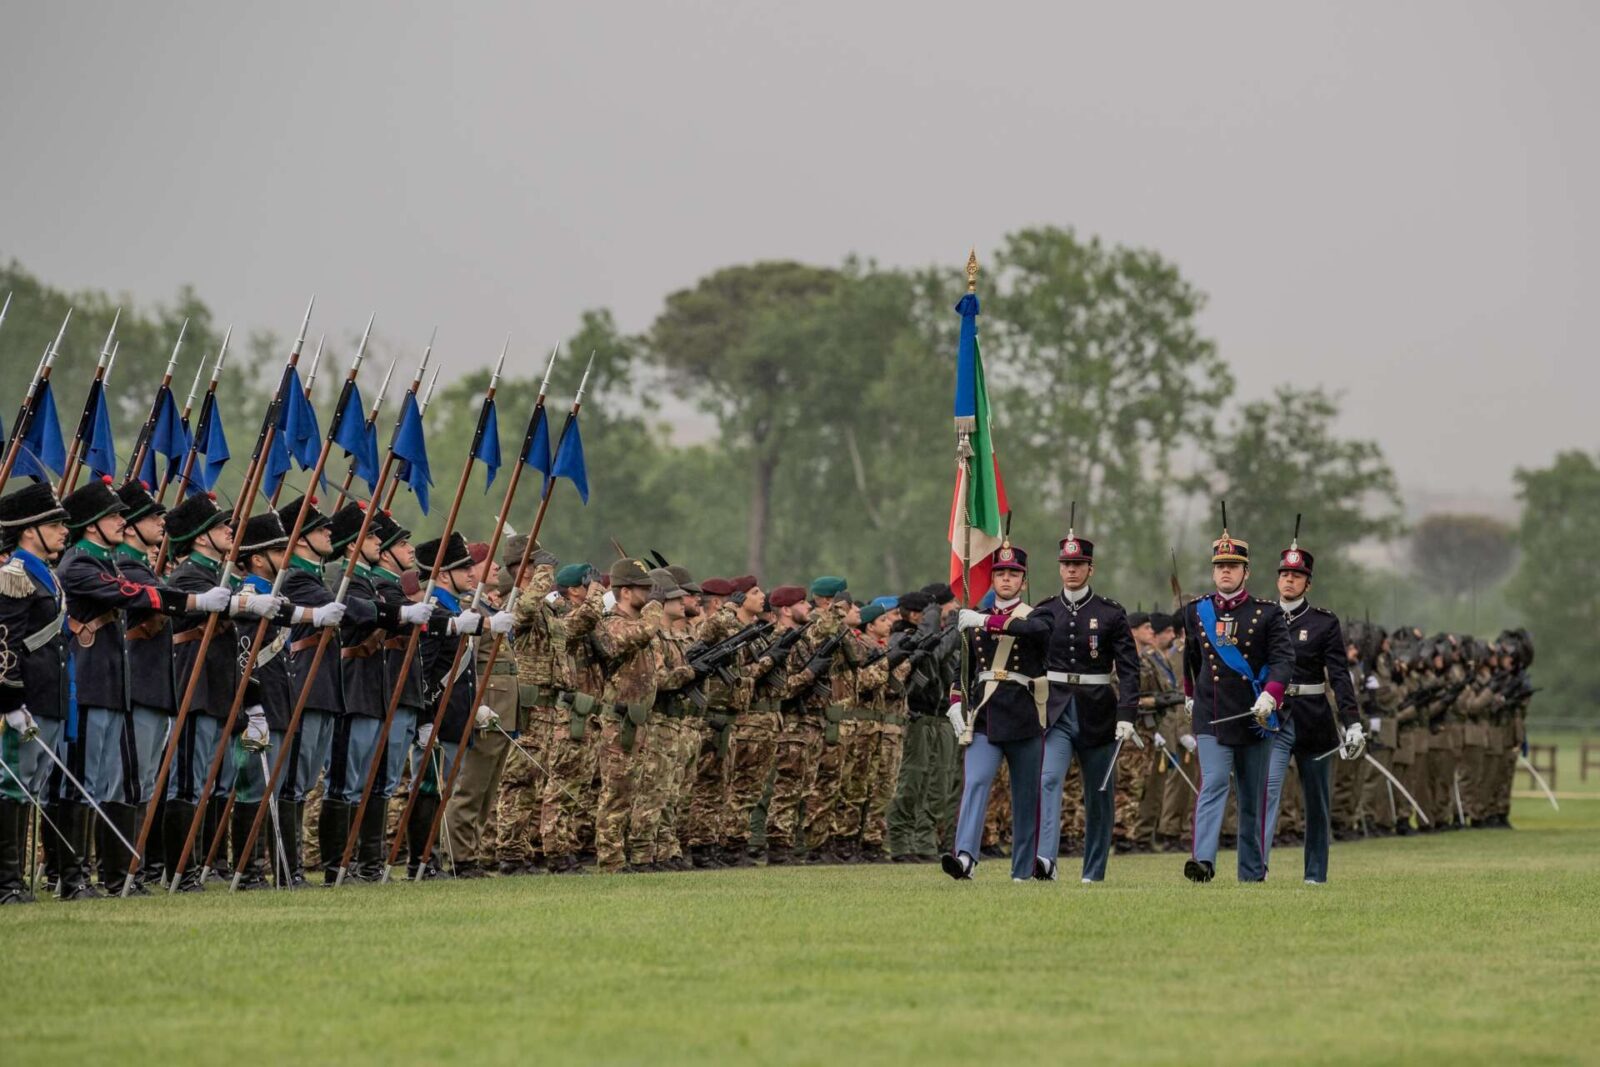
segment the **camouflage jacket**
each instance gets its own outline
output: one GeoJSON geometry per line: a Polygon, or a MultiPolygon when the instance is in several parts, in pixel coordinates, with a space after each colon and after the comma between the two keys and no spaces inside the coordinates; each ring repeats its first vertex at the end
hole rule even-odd
{"type": "Polygon", "coordinates": [[[552,603],[546,600],[554,587],[553,568],[545,563],[534,567],[526,585],[517,594],[513,610],[514,624],[511,640],[516,662],[519,684],[549,687],[557,683],[558,673],[552,630],[563,600],[552,603]]]}
{"type": "Polygon", "coordinates": [[[607,704],[652,705],[656,695],[660,654],[654,644],[659,629],[660,611],[659,604],[647,604],[639,617],[630,617],[614,612],[603,616],[596,625],[591,641],[605,672],[601,700],[607,704]]]}
{"type": "Polygon", "coordinates": [[[605,685],[605,674],[591,640],[604,610],[604,589],[595,583],[584,601],[569,610],[554,613],[547,623],[549,627],[553,661],[557,675],[556,684],[567,690],[599,697],[605,685]]]}

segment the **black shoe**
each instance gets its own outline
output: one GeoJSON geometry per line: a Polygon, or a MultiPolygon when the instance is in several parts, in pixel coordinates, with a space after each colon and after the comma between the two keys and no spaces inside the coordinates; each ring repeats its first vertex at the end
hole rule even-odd
{"type": "Polygon", "coordinates": [[[1043,881],[1057,881],[1058,870],[1056,861],[1035,856],[1033,879],[1043,881]]]}
{"type": "Polygon", "coordinates": [[[65,839],[59,858],[60,872],[56,893],[61,900],[97,899],[102,895],[89,883],[87,862],[89,851],[91,809],[84,803],[60,803],[60,825],[65,839]]]}
{"type": "Polygon", "coordinates": [[[348,804],[325,798],[321,805],[318,829],[318,842],[325,884],[332,885],[336,880],[340,862],[348,845],[354,809],[348,804]]]}
{"type": "Polygon", "coordinates": [[[870,845],[863,845],[861,852],[861,861],[868,864],[880,864],[890,862],[890,857],[882,846],[870,845]]]}
{"type": "Polygon", "coordinates": [[[945,853],[941,859],[942,870],[954,880],[971,880],[975,863],[972,857],[966,853],[956,855],[945,853]]]}
{"type": "Polygon", "coordinates": [[[1186,863],[1184,869],[1184,876],[1193,883],[1205,883],[1213,880],[1215,872],[1214,864],[1209,861],[1202,861],[1190,858],[1186,863]]]}
{"type": "Polygon", "coordinates": [[[26,827],[31,808],[23,802],[0,798],[0,904],[33,903],[33,895],[28,889],[25,878],[26,827]]]}
{"type": "Polygon", "coordinates": [[[464,862],[455,867],[453,871],[454,876],[458,878],[476,879],[488,877],[488,872],[485,871],[474,862],[464,862]]]}

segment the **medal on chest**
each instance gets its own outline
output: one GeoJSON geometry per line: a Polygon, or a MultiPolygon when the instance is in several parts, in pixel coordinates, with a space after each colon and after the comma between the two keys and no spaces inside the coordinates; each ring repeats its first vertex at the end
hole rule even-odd
{"type": "Polygon", "coordinates": [[[1215,625],[1215,637],[1219,643],[1231,645],[1236,644],[1237,623],[1232,615],[1224,615],[1217,619],[1215,625]]]}

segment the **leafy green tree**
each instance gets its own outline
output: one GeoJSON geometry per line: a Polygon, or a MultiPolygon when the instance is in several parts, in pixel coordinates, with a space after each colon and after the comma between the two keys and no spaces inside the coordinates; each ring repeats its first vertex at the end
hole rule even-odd
{"type": "Polygon", "coordinates": [[[1230,532],[1250,542],[1258,573],[1271,574],[1278,551],[1290,543],[1296,513],[1303,516],[1300,541],[1316,558],[1316,596],[1319,603],[1342,611],[1360,613],[1374,596],[1348,552],[1361,540],[1394,538],[1401,531],[1401,502],[1395,477],[1376,442],[1338,438],[1334,430],[1339,405],[1325,390],[1281,386],[1270,399],[1246,403],[1214,443],[1208,476],[1209,497],[1227,500],[1230,532]]]}
{"type": "Polygon", "coordinates": [[[1512,601],[1524,611],[1535,640],[1537,677],[1550,692],[1534,703],[1565,717],[1595,718],[1600,702],[1600,659],[1594,655],[1594,635],[1600,631],[1600,571],[1593,564],[1596,529],[1600,529],[1600,465],[1595,456],[1578,450],[1560,453],[1549,468],[1518,470],[1514,475],[1523,509],[1518,535],[1523,554],[1509,591],[1512,601]]]}
{"type": "Polygon", "coordinates": [[[1513,531],[1504,523],[1487,516],[1471,515],[1434,514],[1418,522],[1411,532],[1410,549],[1412,563],[1417,573],[1431,589],[1447,597],[1460,598],[1490,590],[1509,574],[1514,562],[1513,531]]]}
{"type": "Polygon", "coordinates": [[[1156,252],[1080,239],[1073,231],[1044,226],[1009,235],[994,257],[995,269],[980,278],[980,336],[996,414],[995,442],[1017,518],[1016,534],[1029,545],[1045,547],[1064,535],[1074,501],[1079,532],[1105,546],[1097,566],[1110,585],[1163,571],[1171,538],[1166,513],[1176,487],[1175,460],[1181,451],[1194,450],[1212,437],[1213,413],[1233,392],[1233,376],[1195,323],[1205,297],[1156,252]]]}

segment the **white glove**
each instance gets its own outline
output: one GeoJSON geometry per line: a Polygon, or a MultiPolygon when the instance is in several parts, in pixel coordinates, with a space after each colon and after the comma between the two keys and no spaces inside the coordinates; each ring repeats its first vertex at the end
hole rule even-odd
{"type": "Polygon", "coordinates": [[[489,619],[490,631],[494,634],[503,636],[510,633],[513,629],[514,619],[513,613],[507,609],[493,613],[489,619]]]}
{"type": "Polygon", "coordinates": [[[470,610],[461,613],[450,620],[448,627],[448,631],[451,635],[460,636],[464,635],[469,636],[478,634],[482,628],[483,616],[475,611],[470,610]]]}
{"type": "Polygon", "coordinates": [[[617,602],[616,594],[612,591],[608,590],[603,595],[602,600],[604,611],[609,613],[614,610],[617,602]]]}
{"type": "Polygon", "coordinates": [[[233,597],[231,589],[225,585],[219,585],[203,592],[192,594],[196,610],[205,613],[220,613],[227,610],[233,597]]]}
{"type": "Polygon", "coordinates": [[[476,728],[480,730],[489,730],[500,726],[500,717],[493,709],[486,705],[480,705],[477,710],[475,718],[476,728]]]}
{"type": "Polygon", "coordinates": [[[241,741],[248,752],[263,752],[270,744],[270,736],[264,710],[260,705],[247,709],[247,725],[241,741]]]}
{"type": "Polygon", "coordinates": [[[1134,739],[1135,735],[1134,725],[1130,722],[1118,721],[1115,728],[1115,739],[1124,742],[1134,739]]]}
{"type": "Polygon", "coordinates": [[[229,610],[231,615],[235,617],[252,616],[258,619],[268,619],[277,615],[284,600],[275,594],[256,594],[234,596],[231,600],[229,610]]]}
{"type": "Polygon", "coordinates": [[[985,625],[987,617],[984,613],[969,609],[962,608],[958,614],[957,628],[963,630],[979,629],[985,625]]]}
{"type": "Polygon", "coordinates": [[[1369,729],[1370,733],[1375,734],[1379,732],[1381,727],[1381,720],[1377,717],[1373,717],[1369,719],[1369,729]]]}
{"type": "Polygon", "coordinates": [[[947,711],[947,718],[951,723],[958,737],[962,736],[965,732],[966,726],[961,701],[955,701],[950,704],[947,711]]]}
{"type": "Polygon", "coordinates": [[[5,714],[5,724],[8,730],[18,733],[23,741],[29,741],[38,735],[38,726],[28,709],[24,706],[5,714]]]}
{"type": "Polygon", "coordinates": [[[1361,725],[1358,723],[1349,725],[1345,730],[1344,735],[1344,744],[1348,747],[1355,747],[1363,743],[1366,739],[1366,735],[1361,725]]]}
{"type": "Polygon", "coordinates": [[[1197,747],[1197,743],[1192,734],[1182,734],[1179,739],[1180,745],[1187,751],[1193,753],[1197,747]]]}
{"type": "Polygon", "coordinates": [[[1167,746],[1164,738],[1160,732],[1155,732],[1153,739],[1157,748],[1164,748],[1167,746]]]}
{"type": "Polygon", "coordinates": [[[1365,688],[1370,691],[1376,691],[1381,686],[1376,675],[1368,675],[1365,681],[1365,688]]]}
{"type": "Polygon", "coordinates": [[[417,744],[419,748],[425,748],[428,744],[432,736],[432,722],[423,724],[418,728],[417,739],[417,744]]]}
{"type": "Polygon", "coordinates": [[[312,609],[312,625],[318,627],[336,627],[341,623],[345,615],[347,608],[343,602],[335,601],[312,609]]]}
{"type": "Polygon", "coordinates": [[[399,608],[399,618],[404,623],[412,625],[424,625],[431,619],[432,609],[427,603],[406,603],[399,608]]]}
{"type": "Polygon", "coordinates": [[[1277,710],[1277,704],[1270,693],[1263,691],[1256,699],[1250,710],[1258,722],[1265,725],[1269,716],[1277,710]]]}

